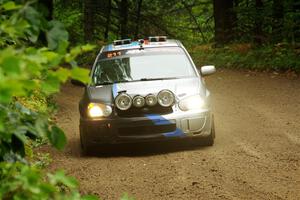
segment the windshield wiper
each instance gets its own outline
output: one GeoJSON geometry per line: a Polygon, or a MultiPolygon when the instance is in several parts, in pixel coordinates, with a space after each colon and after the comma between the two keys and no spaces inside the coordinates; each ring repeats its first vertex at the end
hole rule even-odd
{"type": "Polygon", "coordinates": [[[102,85],[109,85],[117,83],[130,82],[127,80],[122,80],[120,81],[115,81],[113,82],[107,81],[99,83],[94,84],[97,86],[102,85]]]}
{"type": "Polygon", "coordinates": [[[112,82],[107,81],[105,82],[98,83],[94,84],[97,86],[102,85],[109,85],[114,83],[112,82]]]}
{"type": "Polygon", "coordinates": [[[175,77],[168,77],[166,78],[143,78],[136,80],[128,81],[130,80],[123,80],[111,82],[109,81],[105,81],[100,83],[96,83],[95,86],[105,85],[109,85],[117,83],[131,82],[146,81],[164,80],[177,79],[179,78],[175,77]]]}
{"type": "Polygon", "coordinates": [[[149,81],[160,80],[164,80],[177,79],[176,77],[169,77],[165,78],[142,78],[137,81],[149,81]]]}

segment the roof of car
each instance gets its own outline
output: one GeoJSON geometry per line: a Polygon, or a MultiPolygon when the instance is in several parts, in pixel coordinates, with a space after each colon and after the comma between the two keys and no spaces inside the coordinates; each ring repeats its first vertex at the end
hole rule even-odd
{"type": "MultiPolygon", "coordinates": [[[[156,47],[154,48],[165,47],[178,47],[182,45],[180,41],[172,39],[167,39],[166,41],[160,42],[149,42],[147,39],[143,44],[143,48],[151,48],[156,47]]],[[[134,41],[130,43],[129,44],[119,45],[110,44],[103,47],[102,52],[116,51],[120,50],[135,49],[140,48],[140,42],[138,41],[134,41]]]]}

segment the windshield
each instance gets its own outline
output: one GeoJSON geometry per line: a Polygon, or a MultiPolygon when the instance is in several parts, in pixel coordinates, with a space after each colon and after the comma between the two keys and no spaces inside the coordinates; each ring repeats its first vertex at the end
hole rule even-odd
{"type": "Polygon", "coordinates": [[[169,47],[167,48],[154,48],[142,50],[129,50],[117,52],[116,56],[112,58],[99,59],[94,70],[92,81],[94,85],[108,84],[118,82],[151,80],[156,79],[166,79],[188,77],[192,77],[197,76],[188,58],[185,53],[181,48],[175,47],[169,47]]]}

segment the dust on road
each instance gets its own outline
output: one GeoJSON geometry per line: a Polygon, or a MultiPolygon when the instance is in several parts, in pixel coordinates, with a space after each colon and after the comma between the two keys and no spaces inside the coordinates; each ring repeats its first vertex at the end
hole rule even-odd
{"type": "Polygon", "coordinates": [[[58,123],[65,131],[70,142],[62,153],[50,148],[44,150],[50,152],[53,158],[51,169],[65,169],[67,173],[79,179],[81,193],[90,193],[98,195],[103,199],[118,199],[125,192],[139,200],[145,199],[149,200],[166,199],[300,199],[300,79],[292,79],[267,73],[251,73],[226,70],[222,70],[205,80],[212,94],[214,107],[216,132],[216,139],[214,147],[188,147],[189,144],[182,145],[176,144],[153,144],[146,146],[124,147],[115,151],[111,156],[99,156],[81,157],[79,151],[79,133],[78,129],[79,121],[78,103],[83,90],[70,84],[66,85],[58,96],[57,101],[59,105],[58,123]]]}

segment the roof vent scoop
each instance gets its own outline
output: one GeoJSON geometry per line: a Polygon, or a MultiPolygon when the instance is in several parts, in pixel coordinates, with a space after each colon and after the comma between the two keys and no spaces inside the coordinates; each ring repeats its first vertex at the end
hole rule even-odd
{"type": "Polygon", "coordinates": [[[148,38],[149,42],[166,42],[167,40],[167,36],[152,36],[148,38]]]}
{"type": "Polygon", "coordinates": [[[130,39],[125,39],[121,40],[115,40],[113,43],[114,46],[124,45],[131,44],[132,40],[130,39]]]}

